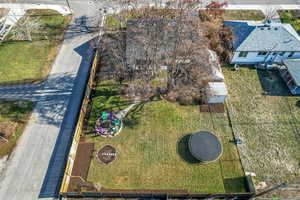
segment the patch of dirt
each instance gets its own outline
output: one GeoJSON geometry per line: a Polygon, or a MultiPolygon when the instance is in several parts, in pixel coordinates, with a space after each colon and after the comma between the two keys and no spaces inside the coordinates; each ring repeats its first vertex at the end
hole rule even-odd
{"type": "Polygon", "coordinates": [[[72,170],[72,176],[79,176],[84,179],[88,178],[87,177],[88,171],[90,164],[92,156],[92,153],[94,149],[94,143],[89,143],[81,142],[83,143],[79,143],[77,150],[75,159],[74,166],[72,170]]]}
{"type": "Polygon", "coordinates": [[[217,104],[206,104],[200,105],[200,112],[204,112],[219,113],[224,113],[225,111],[224,104],[220,103],[215,103],[217,104]]]}
{"type": "Polygon", "coordinates": [[[17,127],[17,123],[13,122],[0,122],[0,136],[5,138],[7,139],[15,133],[17,127]]]}
{"type": "Polygon", "coordinates": [[[94,143],[88,143],[84,142],[82,138],[80,138],[81,141],[78,146],[74,163],[74,166],[72,170],[72,175],[68,188],[68,192],[79,192],[83,189],[86,191],[95,191],[94,185],[90,182],[86,181],[88,172],[90,165],[91,160],[94,149],[94,143]]]}

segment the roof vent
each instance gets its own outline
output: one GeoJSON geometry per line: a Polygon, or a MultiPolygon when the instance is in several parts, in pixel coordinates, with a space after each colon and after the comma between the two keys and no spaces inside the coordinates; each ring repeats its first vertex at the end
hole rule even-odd
{"type": "Polygon", "coordinates": [[[284,43],[288,43],[292,41],[292,39],[286,38],[288,39],[284,39],[284,43]]]}

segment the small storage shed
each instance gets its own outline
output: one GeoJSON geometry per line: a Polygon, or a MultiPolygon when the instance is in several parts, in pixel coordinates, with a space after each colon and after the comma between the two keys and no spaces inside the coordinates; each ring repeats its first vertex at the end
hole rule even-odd
{"type": "Polygon", "coordinates": [[[293,95],[299,95],[300,93],[300,59],[284,59],[283,62],[286,68],[281,70],[281,75],[283,79],[286,83],[290,91],[293,95]]]}
{"type": "Polygon", "coordinates": [[[207,103],[210,104],[215,104],[224,103],[228,95],[227,87],[226,86],[224,82],[209,82],[208,85],[209,93],[208,91],[207,99],[207,103]]]}

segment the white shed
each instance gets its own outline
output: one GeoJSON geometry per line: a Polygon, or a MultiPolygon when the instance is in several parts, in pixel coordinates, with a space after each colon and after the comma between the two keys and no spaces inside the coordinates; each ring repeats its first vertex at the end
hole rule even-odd
{"type": "Polygon", "coordinates": [[[210,104],[224,103],[228,95],[228,93],[227,88],[224,82],[210,82],[208,83],[209,93],[207,98],[207,103],[210,104]]]}

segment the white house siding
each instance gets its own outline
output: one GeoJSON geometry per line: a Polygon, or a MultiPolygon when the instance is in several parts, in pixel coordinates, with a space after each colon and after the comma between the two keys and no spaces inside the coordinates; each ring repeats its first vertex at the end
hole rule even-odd
{"type": "Polygon", "coordinates": [[[300,52],[295,52],[293,56],[292,57],[288,57],[289,53],[285,53],[284,56],[280,56],[278,55],[275,60],[275,62],[280,62],[284,59],[289,58],[287,59],[291,59],[295,58],[293,59],[300,58],[300,52]]]}
{"type": "Polygon", "coordinates": [[[272,55],[266,56],[258,56],[258,52],[248,52],[248,53],[247,57],[239,57],[239,53],[241,52],[234,52],[234,54],[231,60],[231,64],[254,64],[264,62],[268,62],[272,60],[274,61],[272,62],[281,62],[282,59],[291,58],[300,58],[300,52],[295,52],[293,56],[292,57],[288,57],[288,56],[290,52],[286,52],[283,56],[278,55],[273,57],[272,55]],[[266,58],[267,56],[267,60],[266,58]]]}
{"type": "Polygon", "coordinates": [[[265,56],[257,56],[257,52],[248,52],[248,53],[247,57],[239,57],[239,53],[241,52],[235,52],[233,57],[231,61],[232,64],[252,64],[260,62],[263,62],[265,58],[263,57],[265,56]]]}

